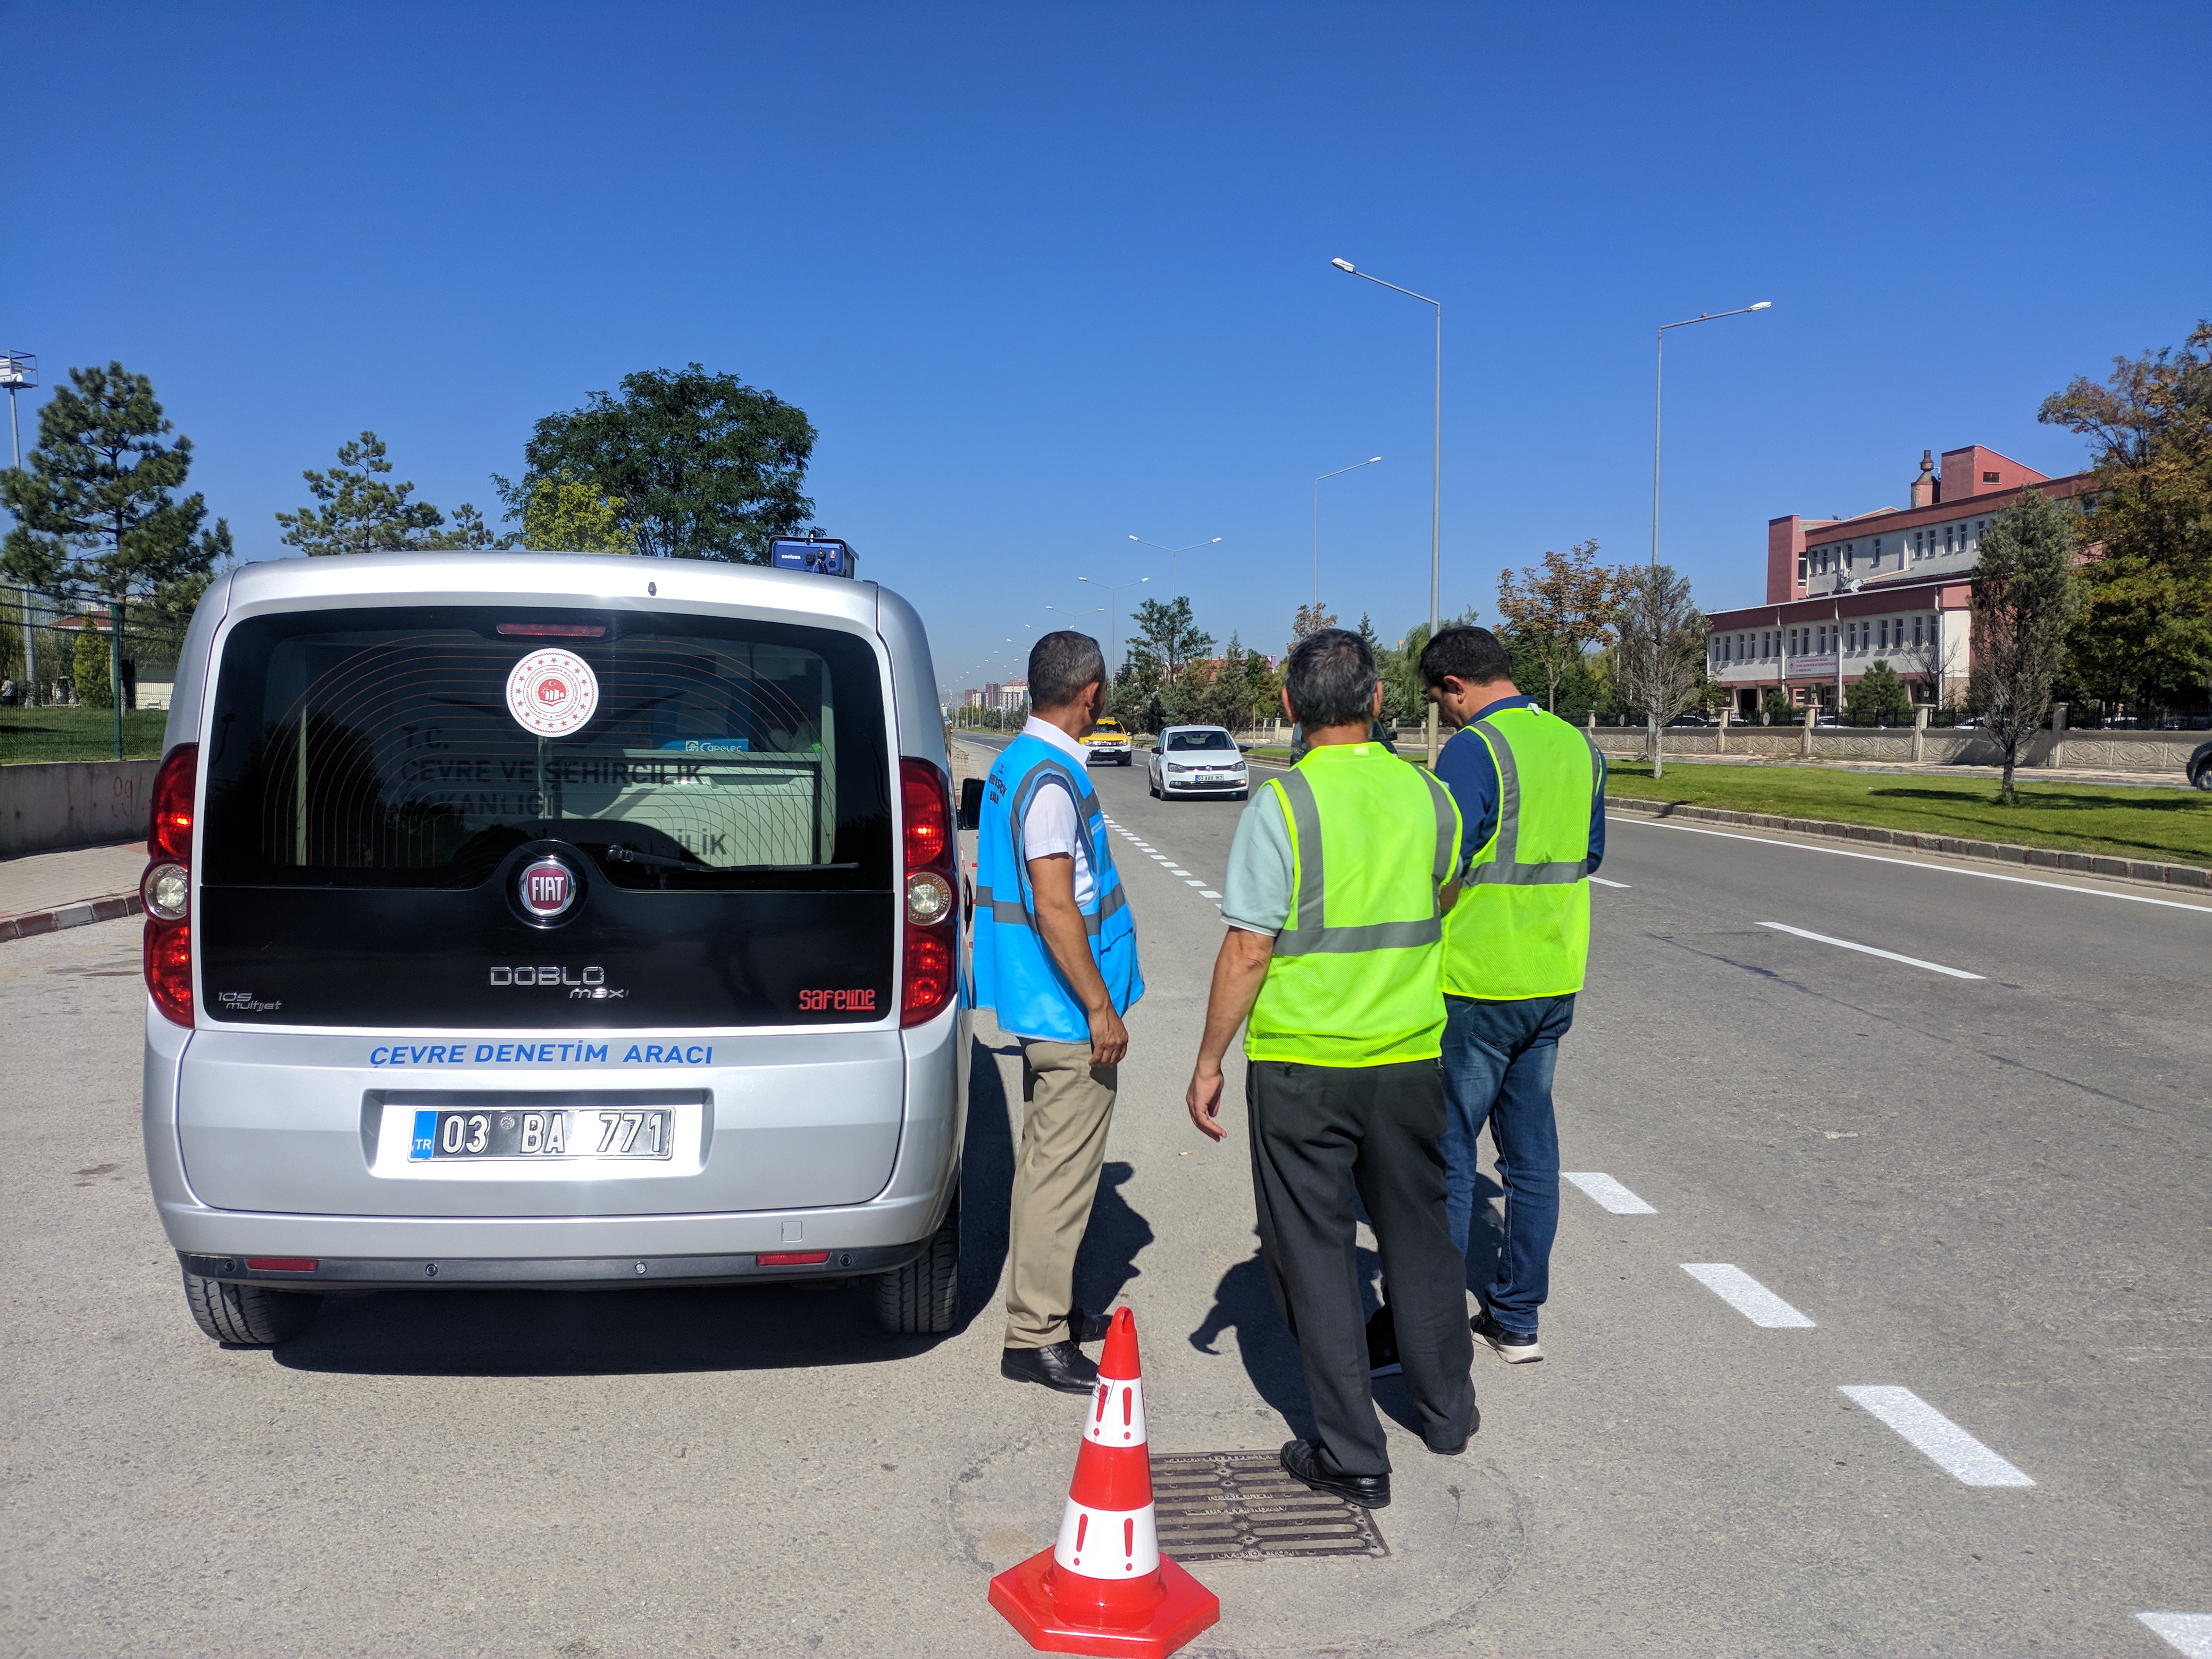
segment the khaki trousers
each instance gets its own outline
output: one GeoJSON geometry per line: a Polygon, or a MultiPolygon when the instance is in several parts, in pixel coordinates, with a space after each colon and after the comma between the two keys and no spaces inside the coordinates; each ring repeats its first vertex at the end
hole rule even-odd
{"type": "Polygon", "coordinates": [[[1117,1088],[1117,1066],[1092,1067],[1090,1044],[1022,1038],[1024,1115],[1011,1197],[1006,1348],[1037,1348],[1068,1340],[1074,1264],[1095,1200],[1117,1088]]]}

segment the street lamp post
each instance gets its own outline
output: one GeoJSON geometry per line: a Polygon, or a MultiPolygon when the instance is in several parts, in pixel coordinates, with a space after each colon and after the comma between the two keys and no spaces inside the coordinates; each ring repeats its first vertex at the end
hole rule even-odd
{"type": "Polygon", "coordinates": [[[1149,577],[1136,579],[1133,581],[1116,585],[1109,585],[1085,576],[1079,576],[1079,581],[1103,588],[1109,592],[1109,601],[1113,607],[1109,613],[1110,637],[1112,641],[1109,664],[1109,682],[1116,668],[1115,659],[1118,656],[1118,592],[1123,589],[1148,582],[1149,577]]]}
{"type": "Polygon", "coordinates": [[[1311,616],[1317,624],[1319,613],[1318,599],[1318,558],[1319,546],[1318,520],[1319,483],[1329,478],[1380,462],[1382,458],[1378,455],[1363,462],[1316,477],[1313,487],[1313,595],[1311,616]]]}
{"type": "Polygon", "coordinates": [[[1723,313],[1701,313],[1699,317],[1661,325],[1657,330],[1655,353],[1655,421],[1652,549],[1651,565],[1656,568],[1658,562],[1660,530],[1661,416],[1663,370],[1663,334],[1669,329],[1688,326],[1711,320],[1771,309],[1771,301],[1762,301],[1723,313]]]}
{"type": "MultiPolygon", "coordinates": [[[[21,469],[20,428],[16,405],[18,392],[38,386],[36,356],[21,351],[0,352],[0,386],[4,386],[9,394],[14,467],[21,469]]],[[[36,706],[38,693],[30,589],[27,583],[20,589],[23,609],[21,621],[24,652],[24,669],[18,698],[22,706],[36,706]]]]}
{"type": "MultiPolygon", "coordinates": [[[[1442,302],[1358,270],[1350,261],[1339,258],[1330,261],[1335,268],[1431,305],[1435,308],[1436,328],[1434,408],[1432,447],[1432,504],[1430,637],[1434,638],[1439,623],[1442,341],[1442,302]]],[[[1437,757],[1437,714],[1433,702],[1428,708],[1425,729],[1428,764],[1433,769],[1437,757]]]]}
{"type": "Polygon", "coordinates": [[[1170,552],[1171,558],[1171,598],[1180,597],[1179,582],[1176,574],[1176,556],[1181,551],[1188,550],[1217,544],[1224,538],[1218,536],[1208,540],[1176,548],[1170,548],[1146,541],[1133,533],[1128,536],[1128,539],[1154,549],[1170,552]]]}

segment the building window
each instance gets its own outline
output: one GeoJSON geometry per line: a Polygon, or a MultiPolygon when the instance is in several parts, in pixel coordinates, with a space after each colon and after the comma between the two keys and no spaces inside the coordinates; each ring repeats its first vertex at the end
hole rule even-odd
{"type": "Polygon", "coordinates": [[[1982,482],[1985,484],[1996,484],[2001,482],[2000,474],[1996,471],[1984,471],[1982,474],[1982,482]]]}
{"type": "Polygon", "coordinates": [[[1872,540],[1872,557],[1873,568],[1877,571],[1881,568],[1881,540],[1878,536],[1872,540]]]}
{"type": "Polygon", "coordinates": [[[1912,641],[1915,646],[1922,645],[1923,641],[1923,616],[1916,615],[1913,620],[1912,641]]]}
{"type": "Polygon", "coordinates": [[[1879,646],[1887,650],[1889,642],[1888,638],[1889,625],[1887,617],[1880,620],[1877,625],[1879,646]]]}
{"type": "Polygon", "coordinates": [[[1912,556],[1915,561],[1918,561],[1924,556],[1923,549],[1923,532],[1916,531],[1913,534],[1912,543],[1913,551],[1912,556]]]}

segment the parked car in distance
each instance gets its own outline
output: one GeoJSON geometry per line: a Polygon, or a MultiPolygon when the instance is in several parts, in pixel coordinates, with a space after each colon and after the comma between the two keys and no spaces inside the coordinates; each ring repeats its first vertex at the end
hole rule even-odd
{"type": "Polygon", "coordinates": [[[1098,720],[1093,731],[1083,738],[1086,764],[1111,763],[1127,767],[1133,763],[1133,746],[1130,733],[1116,717],[1103,716],[1098,720]]]}
{"type": "Polygon", "coordinates": [[[1686,711],[1678,714],[1668,723],[1671,726],[1705,727],[1713,726],[1715,722],[1711,718],[1696,711],[1686,711]]]}
{"type": "Polygon", "coordinates": [[[1249,770],[1246,758],[1229,732],[1218,726],[1171,726],[1164,731],[1148,756],[1148,774],[1151,793],[1158,799],[1213,794],[1240,800],[1249,798],[1249,770]]]}
{"type": "Polygon", "coordinates": [[[2192,786],[2201,790],[2212,791],[2212,742],[2208,742],[2193,750],[2187,764],[2187,778],[2192,786]]]}
{"type": "Polygon", "coordinates": [[[958,1194],[969,1038],[959,982],[963,939],[945,727],[934,706],[902,690],[936,684],[921,618],[896,593],[837,575],[695,561],[456,552],[259,562],[218,578],[197,609],[185,643],[151,802],[142,1109],[151,1191],[198,1327],[218,1342],[266,1347],[298,1333],[324,1296],[388,1290],[576,1288],[869,1279],[883,1326],[902,1334],[951,1330],[957,1311],[958,1194]]]}

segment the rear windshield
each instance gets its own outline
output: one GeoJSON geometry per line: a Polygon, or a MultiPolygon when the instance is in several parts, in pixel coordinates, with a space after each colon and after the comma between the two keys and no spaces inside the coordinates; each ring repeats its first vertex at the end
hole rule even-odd
{"type": "Polygon", "coordinates": [[[1170,751],[1232,750],[1235,744],[1226,732],[1218,731],[1177,732],[1168,734],[1167,745],[1170,751]]]}
{"type": "Polygon", "coordinates": [[[716,617],[504,606],[352,610],[254,617],[233,629],[223,653],[207,745],[207,879],[222,884],[423,887],[476,885],[520,843],[557,839],[592,854],[610,882],[633,888],[882,890],[892,884],[889,769],[879,665],[866,641],[836,630],[716,617]]]}

